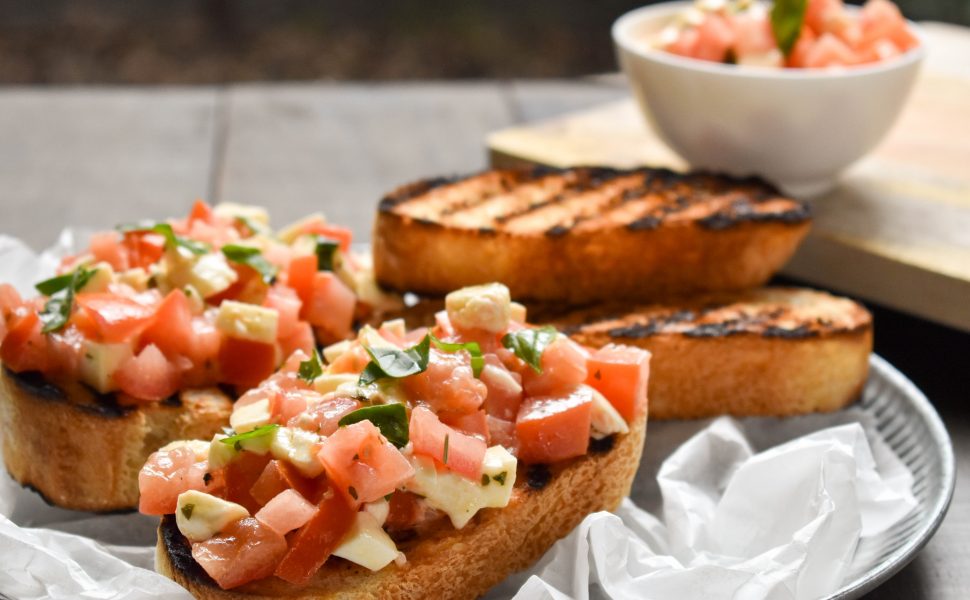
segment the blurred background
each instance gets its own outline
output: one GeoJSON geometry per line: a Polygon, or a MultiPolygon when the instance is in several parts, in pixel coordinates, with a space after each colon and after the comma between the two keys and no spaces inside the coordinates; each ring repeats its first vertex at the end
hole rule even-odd
{"type": "MultiPolygon", "coordinates": [[[[0,0],[0,84],[192,84],[250,81],[345,79],[361,80],[392,79],[567,77],[615,70],[609,27],[617,16],[646,2],[633,0],[468,0],[457,2],[446,0],[345,1],[327,0],[0,0]]],[[[970,0],[896,0],[909,19],[933,20],[970,25],[970,0]]]]}

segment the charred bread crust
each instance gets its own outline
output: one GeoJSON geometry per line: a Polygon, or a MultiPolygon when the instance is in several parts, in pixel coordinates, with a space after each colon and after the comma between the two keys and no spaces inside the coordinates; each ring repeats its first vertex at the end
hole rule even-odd
{"type": "Polygon", "coordinates": [[[596,347],[616,343],[638,346],[651,351],[651,376],[649,381],[650,417],[656,419],[686,419],[728,414],[739,416],[781,416],[837,410],[858,399],[867,378],[869,355],[872,349],[873,325],[871,315],[860,303],[813,290],[790,288],[765,288],[738,293],[708,295],[668,305],[600,307],[553,318],[553,323],[581,344],[596,347]]]}
{"type": "Polygon", "coordinates": [[[781,196],[771,185],[756,179],[740,179],[703,172],[680,174],[669,170],[644,168],[631,170],[579,167],[570,169],[496,170],[464,178],[427,180],[403,186],[381,200],[374,230],[374,263],[376,280],[387,289],[440,296],[460,287],[492,281],[506,283],[515,298],[580,304],[610,300],[649,301],[693,293],[743,289],[761,285],[786,262],[811,226],[808,204],[781,196]]]}
{"type": "Polygon", "coordinates": [[[531,565],[542,556],[555,541],[565,536],[592,512],[615,509],[628,494],[638,467],[646,429],[645,415],[632,425],[630,433],[597,445],[597,451],[563,464],[550,466],[536,465],[520,468],[510,504],[502,509],[484,509],[462,530],[444,527],[401,546],[407,557],[407,564],[401,568],[393,564],[376,573],[339,558],[331,558],[305,588],[298,588],[274,577],[231,590],[220,590],[191,557],[187,543],[178,531],[171,516],[164,517],[159,528],[155,569],[189,590],[196,598],[225,600],[249,598],[394,599],[434,598],[443,600],[476,598],[511,574],[531,565]]]}
{"type": "Polygon", "coordinates": [[[138,472],[150,454],[171,441],[182,439],[209,439],[227,423],[232,407],[232,399],[216,388],[185,390],[169,399],[136,407],[120,405],[113,394],[99,394],[78,382],[53,382],[34,372],[15,373],[4,367],[0,371],[0,423],[4,464],[11,476],[24,486],[36,490],[48,503],[68,509],[103,512],[133,509],[138,505],[138,472]]]}

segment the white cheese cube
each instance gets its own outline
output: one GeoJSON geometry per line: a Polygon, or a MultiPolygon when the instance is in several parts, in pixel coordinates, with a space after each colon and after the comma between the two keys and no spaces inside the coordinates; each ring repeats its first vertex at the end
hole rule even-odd
{"type": "Polygon", "coordinates": [[[350,349],[352,342],[349,340],[344,340],[325,347],[322,351],[323,356],[327,363],[332,363],[350,349]]]}
{"type": "Polygon", "coordinates": [[[217,216],[231,220],[242,218],[248,221],[265,226],[269,226],[269,214],[265,208],[257,206],[240,204],[228,202],[222,202],[213,207],[213,213],[217,216]]]}
{"type": "Polygon", "coordinates": [[[589,386],[581,385],[590,391],[593,399],[592,405],[591,436],[595,439],[601,439],[615,433],[624,434],[630,432],[627,423],[611,403],[600,392],[589,386]]]}
{"type": "Polygon", "coordinates": [[[177,500],[176,521],[179,530],[190,542],[201,542],[209,539],[234,522],[249,516],[248,510],[242,506],[196,490],[190,490],[179,495],[177,500]]]}
{"type": "Polygon", "coordinates": [[[380,326],[380,328],[385,330],[400,338],[404,338],[407,332],[405,322],[403,318],[399,318],[383,322],[380,326]]]}
{"type": "Polygon", "coordinates": [[[269,344],[275,343],[278,329],[279,313],[274,309],[236,301],[226,300],[220,305],[215,322],[216,328],[231,337],[269,344]]]}
{"type": "Polygon", "coordinates": [[[114,389],[113,375],[120,365],[133,355],[131,344],[127,342],[110,344],[93,342],[86,339],[83,343],[79,367],[80,379],[100,393],[106,393],[114,389]]]}
{"type": "Polygon", "coordinates": [[[227,465],[238,456],[239,452],[235,449],[233,445],[224,443],[220,440],[226,439],[228,436],[221,434],[216,434],[210,443],[208,453],[208,460],[209,468],[213,470],[219,469],[227,465]]]}
{"type": "Polygon", "coordinates": [[[364,510],[357,513],[354,524],[339,546],[333,551],[333,555],[340,557],[374,571],[378,571],[396,559],[400,554],[393,541],[383,529],[374,516],[364,510]]]}
{"type": "Polygon", "coordinates": [[[94,272],[86,283],[79,291],[87,293],[98,293],[107,291],[109,286],[114,280],[114,272],[111,266],[105,262],[99,262],[89,268],[94,272]]]}
{"type": "Polygon", "coordinates": [[[349,374],[345,373],[339,374],[331,374],[325,373],[313,380],[313,386],[316,391],[322,394],[325,394],[336,391],[338,387],[344,384],[356,384],[359,378],[357,374],[349,374]]]}
{"type": "Polygon", "coordinates": [[[446,308],[450,321],[457,327],[463,329],[480,329],[494,333],[504,332],[508,327],[511,317],[511,302],[509,289],[501,284],[494,283],[463,288],[450,293],[446,297],[446,308]]]}
{"type": "Polygon", "coordinates": [[[380,526],[383,526],[389,514],[389,501],[382,498],[382,499],[364,504],[362,509],[372,515],[380,526]]]}
{"type": "Polygon", "coordinates": [[[527,318],[527,310],[525,306],[517,302],[510,302],[510,316],[511,320],[521,323],[525,323],[527,318]]]}
{"type": "Polygon", "coordinates": [[[272,419],[272,415],[269,398],[265,398],[243,406],[235,406],[230,417],[230,425],[236,433],[244,433],[253,430],[260,426],[268,424],[272,419]]]}
{"type": "Polygon", "coordinates": [[[286,427],[281,427],[274,432],[270,447],[270,451],[276,459],[288,461],[305,476],[312,478],[320,475],[323,471],[323,466],[317,456],[321,439],[317,434],[303,429],[286,427]]]}
{"type": "Polygon", "coordinates": [[[129,286],[137,292],[141,292],[147,290],[150,276],[147,270],[137,267],[116,273],[115,277],[118,282],[129,286]]]}
{"type": "Polygon", "coordinates": [[[318,222],[326,222],[325,216],[321,213],[317,212],[307,216],[283,228],[278,232],[277,237],[286,244],[292,244],[298,238],[304,234],[305,226],[311,223],[318,222]]]}
{"type": "Polygon", "coordinates": [[[395,344],[385,338],[375,329],[369,325],[364,325],[358,333],[358,341],[363,345],[369,348],[382,348],[396,350],[400,350],[395,344]]]}

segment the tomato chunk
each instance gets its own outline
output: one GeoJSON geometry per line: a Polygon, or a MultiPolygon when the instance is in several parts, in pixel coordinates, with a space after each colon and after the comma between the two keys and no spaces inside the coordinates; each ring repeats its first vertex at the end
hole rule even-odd
{"type": "Polygon", "coordinates": [[[419,519],[423,512],[418,501],[419,497],[410,492],[399,490],[393,493],[389,501],[389,510],[385,525],[390,529],[407,529],[414,525],[419,519]]]}
{"type": "Polygon", "coordinates": [[[256,519],[265,524],[278,533],[283,535],[306,524],[316,512],[316,506],[308,501],[298,492],[288,488],[271,499],[255,515],[256,519]]]}
{"type": "Polygon", "coordinates": [[[154,233],[140,232],[129,232],[124,234],[121,243],[127,254],[127,268],[146,268],[159,261],[164,251],[165,240],[162,236],[154,233]]]}
{"type": "Polygon", "coordinates": [[[519,459],[527,463],[550,463],[586,454],[588,447],[592,414],[592,391],[586,387],[577,387],[573,392],[563,396],[529,398],[522,403],[516,422],[516,434],[519,442],[518,455],[519,459]]]}
{"type": "Polygon", "coordinates": [[[250,489],[250,495],[259,505],[265,505],[273,498],[288,489],[293,489],[309,500],[315,500],[317,486],[313,481],[302,476],[292,465],[285,461],[275,460],[269,460],[263,471],[250,489]]]}
{"type": "Polygon", "coordinates": [[[158,451],[152,454],[140,471],[138,477],[140,494],[139,503],[139,512],[148,515],[162,515],[175,513],[178,495],[189,490],[206,491],[205,474],[208,468],[208,461],[197,462],[193,451],[185,447],[178,447],[167,451],[158,451]]]}
{"type": "Polygon", "coordinates": [[[16,372],[22,372],[31,370],[44,371],[48,367],[47,338],[41,331],[42,325],[36,312],[27,308],[23,308],[12,314],[9,323],[9,328],[0,346],[0,356],[5,366],[16,372]]]}
{"type": "Polygon", "coordinates": [[[339,429],[324,441],[318,455],[335,487],[354,506],[379,499],[393,491],[414,475],[413,468],[404,456],[380,434],[379,429],[369,421],[362,421],[339,429]]]}
{"type": "Polygon", "coordinates": [[[89,250],[94,257],[95,261],[108,263],[114,271],[122,271],[129,268],[127,251],[121,246],[121,238],[117,232],[101,232],[93,234],[90,239],[89,250]]]}
{"type": "Polygon", "coordinates": [[[79,308],[84,309],[92,319],[97,329],[98,341],[109,343],[116,343],[128,340],[142,332],[150,323],[155,311],[153,307],[144,305],[132,299],[112,293],[81,293],[76,296],[75,301],[79,308]]]}
{"type": "Polygon", "coordinates": [[[316,272],[313,277],[311,293],[303,308],[303,317],[312,324],[325,332],[330,341],[336,341],[348,337],[353,323],[356,298],[353,292],[337,277],[331,272],[316,272]]]}
{"type": "Polygon", "coordinates": [[[220,346],[218,355],[222,381],[232,384],[248,387],[254,386],[273,373],[277,364],[276,345],[230,337],[225,337],[220,346]]]}
{"type": "Polygon", "coordinates": [[[522,373],[524,389],[529,396],[557,395],[568,391],[576,385],[584,382],[587,375],[586,361],[589,355],[583,348],[568,338],[560,337],[546,348],[541,357],[542,374],[538,374],[530,368],[524,369],[522,373]]]}
{"type": "Polygon", "coordinates": [[[243,451],[223,469],[222,473],[225,483],[225,499],[243,505],[250,513],[254,513],[263,505],[253,497],[251,492],[271,459],[270,455],[259,455],[251,452],[243,451]]]}
{"type": "Polygon", "coordinates": [[[480,438],[464,434],[442,423],[433,412],[423,407],[418,407],[412,410],[409,431],[410,438],[415,453],[429,456],[452,471],[476,481],[480,479],[487,444],[480,438]]]}
{"type": "Polygon", "coordinates": [[[212,209],[207,203],[200,199],[197,199],[194,203],[187,220],[187,224],[190,228],[193,221],[201,221],[207,223],[212,223],[214,215],[212,209]]]}
{"type": "Polygon", "coordinates": [[[222,589],[228,589],[271,576],[287,552],[287,542],[285,538],[270,527],[249,516],[231,524],[222,532],[213,538],[192,545],[192,556],[222,589]]]}
{"type": "Polygon", "coordinates": [[[151,322],[143,332],[140,339],[143,345],[153,344],[169,357],[176,354],[184,355],[189,353],[193,339],[192,312],[187,298],[181,289],[174,289],[166,296],[158,307],[151,322]]]}
{"type": "Polygon", "coordinates": [[[301,233],[319,235],[332,240],[338,241],[342,252],[348,252],[352,241],[352,231],[347,228],[329,224],[321,219],[313,219],[305,223],[301,228],[301,233]]]}
{"type": "Polygon", "coordinates": [[[355,519],[356,509],[345,500],[344,496],[331,490],[326,493],[309,521],[293,534],[290,540],[289,549],[275,570],[275,575],[291,583],[299,585],[306,583],[338,546],[342,539],[350,529],[355,519]]]}
{"type": "Polygon", "coordinates": [[[179,389],[181,380],[179,368],[167,360],[160,350],[150,343],[138,355],[128,358],[118,369],[114,374],[114,381],[122,391],[138,399],[152,401],[157,401],[170,397],[179,389]]]}
{"type": "Polygon", "coordinates": [[[291,260],[287,271],[286,284],[295,291],[305,307],[312,294],[313,282],[314,276],[317,272],[318,260],[315,255],[296,256],[291,260]]]}
{"type": "Polygon", "coordinates": [[[448,413],[443,413],[438,415],[440,420],[447,425],[467,435],[480,438],[488,444],[489,440],[488,420],[487,413],[483,410],[478,410],[470,413],[457,415],[448,413]]]}
{"type": "Polygon", "coordinates": [[[319,402],[311,409],[290,419],[287,425],[291,427],[297,427],[318,433],[325,436],[329,436],[337,431],[339,420],[344,416],[357,409],[362,405],[356,399],[343,397],[336,397],[319,402]]]}
{"type": "Polygon", "coordinates": [[[588,373],[586,383],[603,394],[627,421],[632,421],[647,410],[647,393],[649,374],[650,353],[642,349],[628,346],[610,344],[594,352],[587,363],[588,373]]]}

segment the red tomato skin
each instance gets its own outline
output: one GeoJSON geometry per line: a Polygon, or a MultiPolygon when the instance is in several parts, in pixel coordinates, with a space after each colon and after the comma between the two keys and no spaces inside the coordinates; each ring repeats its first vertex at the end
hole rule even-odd
{"type": "Polygon", "coordinates": [[[627,421],[631,422],[647,411],[648,400],[647,396],[651,356],[648,351],[627,346],[609,344],[593,353],[587,364],[589,374],[586,383],[601,393],[627,421]]]}
{"type": "Polygon", "coordinates": [[[302,305],[302,301],[294,290],[284,286],[277,284],[270,288],[262,306],[275,309],[278,314],[278,336],[281,340],[295,333],[299,325],[299,316],[302,305]]]}
{"type": "Polygon", "coordinates": [[[41,332],[42,324],[36,312],[28,308],[24,307],[12,314],[8,322],[9,328],[0,346],[0,358],[5,366],[15,372],[34,371],[46,371],[48,367],[48,358],[47,337],[41,332]]]}
{"type": "Polygon", "coordinates": [[[89,250],[97,262],[105,262],[109,264],[114,271],[120,271],[127,270],[129,267],[127,251],[122,247],[120,235],[116,232],[99,232],[91,235],[89,250]]]}
{"type": "Polygon", "coordinates": [[[260,455],[244,451],[221,470],[225,483],[225,499],[244,506],[252,514],[259,510],[262,505],[253,496],[251,491],[272,458],[268,455],[260,455]]]}
{"type": "Polygon", "coordinates": [[[196,462],[194,452],[187,448],[182,447],[166,451],[158,451],[152,454],[141,469],[138,477],[140,494],[139,503],[139,512],[148,515],[162,515],[175,513],[178,495],[189,490],[207,491],[204,476],[208,469],[207,461],[196,462]]]}
{"type": "Polygon", "coordinates": [[[286,285],[294,290],[302,301],[301,314],[304,312],[306,305],[312,294],[313,282],[314,276],[317,272],[318,261],[316,255],[295,256],[290,262],[287,272],[286,285]]]}
{"type": "Polygon", "coordinates": [[[438,412],[470,413],[479,409],[487,397],[488,391],[486,384],[474,377],[467,353],[450,353],[432,349],[430,353],[428,368],[423,372],[403,379],[403,385],[409,397],[424,402],[438,412]]]}
{"type": "Polygon", "coordinates": [[[484,457],[487,446],[482,439],[464,434],[442,423],[434,413],[426,408],[418,406],[412,410],[409,426],[409,433],[414,453],[431,457],[439,464],[474,481],[480,480],[484,457]],[[448,449],[446,458],[445,454],[446,439],[448,449]]]}
{"type": "Polygon", "coordinates": [[[221,378],[223,382],[245,387],[252,387],[268,377],[274,372],[277,362],[275,345],[225,336],[222,341],[218,354],[221,378]]]}
{"type": "Polygon", "coordinates": [[[527,398],[523,403],[516,421],[516,435],[518,439],[518,458],[526,463],[552,463],[587,454],[592,414],[592,396],[588,389],[584,392],[579,388],[566,396],[527,398]]]}
{"type": "Polygon", "coordinates": [[[281,535],[285,534],[306,524],[316,511],[316,506],[308,501],[298,492],[288,488],[269,500],[255,515],[256,519],[281,535]]]}
{"type": "Polygon", "coordinates": [[[310,355],[315,347],[315,339],[312,327],[309,323],[304,322],[300,322],[289,336],[278,340],[284,356],[289,356],[298,351],[310,355]]]}
{"type": "Polygon", "coordinates": [[[140,341],[142,345],[153,344],[168,356],[189,354],[191,342],[193,338],[192,317],[192,312],[187,298],[181,289],[174,289],[166,296],[158,307],[151,322],[141,334],[140,341]]]}
{"type": "Polygon", "coordinates": [[[398,490],[391,495],[389,502],[389,510],[385,525],[390,529],[404,530],[413,526],[419,519],[423,511],[418,502],[418,496],[410,492],[398,490]]]}
{"type": "Polygon", "coordinates": [[[75,302],[78,307],[85,310],[96,326],[97,332],[97,339],[92,341],[108,343],[117,343],[129,340],[138,335],[149,325],[155,312],[155,308],[139,303],[132,299],[110,293],[81,293],[76,295],[75,302]]]}
{"type": "Polygon", "coordinates": [[[192,556],[222,589],[231,589],[272,575],[280,562],[287,552],[287,541],[283,536],[254,518],[247,517],[229,525],[225,530],[209,540],[192,544],[192,556]]]}
{"type": "Polygon", "coordinates": [[[463,414],[439,414],[439,419],[445,424],[467,435],[482,439],[488,446],[489,442],[488,418],[485,410],[478,410],[471,413],[463,414]]]}
{"type": "Polygon", "coordinates": [[[193,221],[201,221],[207,223],[212,223],[214,215],[210,206],[205,202],[198,198],[194,203],[187,219],[187,227],[191,227],[193,221]]]}
{"type": "Polygon", "coordinates": [[[352,398],[337,397],[320,402],[309,411],[305,412],[290,419],[286,426],[300,428],[318,433],[325,436],[329,436],[336,432],[339,426],[339,420],[344,416],[361,407],[361,403],[352,398]]]}
{"type": "Polygon", "coordinates": [[[321,220],[312,220],[301,227],[301,233],[319,235],[339,242],[340,250],[345,253],[349,251],[352,240],[352,231],[347,228],[329,224],[321,220]]]}
{"type": "Polygon", "coordinates": [[[121,244],[127,255],[127,268],[142,268],[146,269],[160,260],[164,251],[165,240],[162,236],[154,233],[138,232],[127,232],[123,236],[121,244]]]}
{"type": "Polygon", "coordinates": [[[323,341],[336,341],[347,338],[350,334],[353,323],[356,298],[353,292],[335,275],[331,272],[316,272],[313,278],[311,295],[304,305],[302,313],[304,319],[325,333],[328,339],[323,341]]]}
{"type": "Polygon", "coordinates": [[[538,396],[557,395],[568,392],[576,385],[584,382],[587,376],[586,361],[588,357],[588,353],[576,343],[566,338],[559,338],[547,347],[541,357],[542,374],[537,374],[530,366],[522,370],[523,387],[527,396],[538,396]]]}
{"type": "Polygon", "coordinates": [[[275,570],[275,575],[286,581],[298,585],[305,584],[329,557],[352,526],[356,516],[356,509],[346,501],[342,494],[329,490],[318,504],[316,512],[307,523],[293,534],[289,541],[289,549],[275,570]]]}
{"type": "Polygon", "coordinates": [[[287,462],[273,459],[269,461],[260,475],[250,489],[250,496],[261,506],[266,504],[274,497],[287,489],[293,489],[300,493],[303,497],[311,501],[318,500],[318,485],[312,480],[305,478],[291,465],[287,462]]]}
{"type": "Polygon", "coordinates": [[[337,491],[345,496],[346,501],[355,506],[380,499],[400,486],[414,475],[413,468],[404,456],[382,436],[376,426],[369,421],[362,421],[339,429],[324,441],[318,455],[330,480],[337,491]]]}
{"type": "Polygon", "coordinates": [[[489,415],[487,420],[489,435],[489,443],[500,445],[504,447],[511,452],[516,453],[518,446],[518,441],[516,435],[515,422],[494,417],[489,415]]]}
{"type": "Polygon", "coordinates": [[[154,401],[162,400],[171,396],[179,389],[181,381],[179,368],[167,360],[158,348],[150,344],[143,349],[137,356],[132,356],[122,363],[114,375],[115,384],[124,392],[139,400],[154,401]]]}

